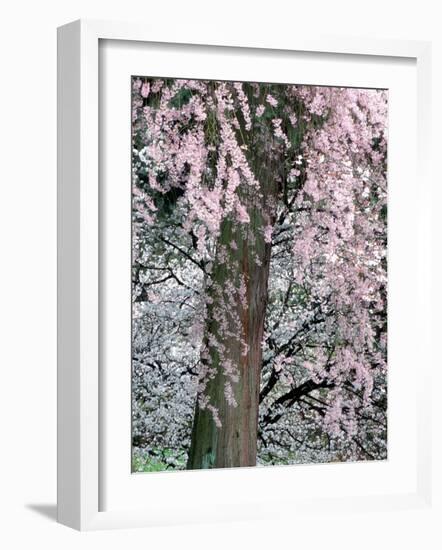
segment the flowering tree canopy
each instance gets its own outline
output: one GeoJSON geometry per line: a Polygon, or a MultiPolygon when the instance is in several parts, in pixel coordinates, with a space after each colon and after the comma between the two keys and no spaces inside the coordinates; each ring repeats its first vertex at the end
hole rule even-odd
{"type": "Polygon", "coordinates": [[[284,463],[386,458],[386,333],[387,95],[385,91],[296,85],[138,78],[132,81],[133,171],[133,432],[135,468],[145,460],[170,467],[205,468],[284,463]]]}

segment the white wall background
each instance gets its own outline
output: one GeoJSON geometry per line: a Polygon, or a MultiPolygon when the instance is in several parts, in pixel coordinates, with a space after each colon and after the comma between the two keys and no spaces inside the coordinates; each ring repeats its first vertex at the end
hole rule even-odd
{"type": "MultiPolygon", "coordinates": [[[[157,22],[160,27],[179,22],[191,29],[200,25],[241,29],[245,24],[270,37],[311,27],[311,33],[358,35],[433,40],[434,54],[433,96],[434,106],[434,205],[440,204],[442,182],[436,173],[436,162],[440,156],[441,144],[438,129],[442,128],[441,111],[438,106],[442,97],[442,55],[441,16],[437,10],[439,1],[347,0],[282,1],[238,0],[168,0],[153,3],[148,0],[65,0],[60,2],[16,0],[1,7],[0,159],[0,237],[1,241],[0,294],[0,443],[0,545],[5,549],[26,548],[121,548],[199,549],[238,548],[337,548],[378,549],[391,548],[431,550],[442,547],[442,534],[436,523],[442,516],[440,505],[441,425],[441,407],[435,398],[435,485],[439,499],[432,511],[405,511],[388,514],[361,514],[294,517],[291,523],[243,523],[80,534],[55,523],[56,465],[56,215],[56,27],[79,17],[157,22]]],[[[434,222],[435,250],[441,251],[442,224],[440,215],[434,222]]],[[[437,368],[431,390],[437,398],[442,369],[437,368]]],[[[441,265],[434,263],[435,281],[442,281],[441,265]]],[[[435,301],[440,305],[441,292],[434,290],[435,301]]]]}

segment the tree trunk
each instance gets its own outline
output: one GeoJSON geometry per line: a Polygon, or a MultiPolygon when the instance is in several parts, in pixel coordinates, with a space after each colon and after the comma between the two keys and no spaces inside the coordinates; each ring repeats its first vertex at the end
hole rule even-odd
{"type": "MultiPolygon", "coordinates": [[[[211,376],[202,393],[219,416],[221,426],[216,424],[213,412],[208,406],[201,407],[198,399],[196,404],[187,469],[256,466],[259,399],[264,325],[268,294],[268,285],[271,250],[271,243],[265,241],[264,229],[268,224],[273,225],[276,217],[276,200],[278,192],[277,173],[284,168],[280,158],[268,154],[275,149],[276,142],[273,128],[269,125],[267,129],[253,127],[249,133],[240,110],[236,113],[241,128],[236,131],[236,137],[239,145],[244,145],[249,164],[260,183],[259,189],[245,185],[239,191],[240,201],[246,208],[251,222],[244,224],[229,218],[223,220],[207,294],[210,299],[208,303],[204,342],[207,355],[202,354],[201,361],[211,368],[211,376]],[[222,363],[228,360],[236,369],[237,381],[232,383],[231,387],[236,406],[229,403],[225,393],[226,373],[222,363]],[[227,307],[221,293],[233,283],[237,286],[243,281],[243,294],[227,307]],[[230,310],[223,329],[217,312],[230,310]],[[223,345],[222,353],[210,344],[210,339],[214,337],[223,345]]],[[[244,89],[253,108],[264,101],[264,96],[256,99],[253,86],[245,85],[244,89]]]]}
{"type": "Polygon", "coordinates": [[[217,250],[229,250],[229,259],[226,267],[225,257],[220,259],[221,254],[217,254],[212,271],[214,290],[208,289],[212,302],[208,310],[205,343],[209,341],[211,334],[222,340],[224,351],[221,357],[216,349],[209,348],[209,362],[215,370],[214,376],[207,384],[204,394],[217,412],[222,425],[216,426],[213,414],[207,407],[201,408],[197,401],[193,426],[191,444],[187,468],[192,469],[249,466],[256,466],[258,412],[264,323],[267,300],[271,244],[264,242],[263,225],[263,204],[249,208],[250,222],[247,226],[227,220],[223,222],[217,250]],[[227,288],[231,280],[244,280],[245,287],[244,300],[237,299],[228,317],[229,331],[233,336],[220,338],[219,322],[214,320],[214,315],[218,307],[227,308],[220,298],[219,289],[227,288]],[[225,395],[226,376],[220,364],[227,359],[237,368],[238,381],[231,383],[236,406],[229,404],[225,395]],[[236,242],[237,249],[232,251],[231,242],[236,242]]]}

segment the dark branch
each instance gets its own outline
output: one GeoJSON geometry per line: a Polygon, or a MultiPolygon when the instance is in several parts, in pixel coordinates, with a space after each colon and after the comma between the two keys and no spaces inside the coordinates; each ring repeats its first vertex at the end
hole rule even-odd
{"type": "Polygon", "coordinates": [[[167,239],[161,236],[160,235],[159,239],[166,244],[170,246],[179,252],[185,257],[197,266],[205,273],[206,273],[205,267],[203,262],[200,262],[194,258],[187,252],[177,245],[173,243],[167,239]]]}
{"type": "MultiPolygon", "coordinates": [[[[293,388],[288,392],[279,397],[273,404],[271,408],[278,408],[283,407],[286,409],[290,408],[294,403],[298,401],[303,397],[315,390],[323,388],[333,388],[334,384],[325,380],[319,383],[317,383],[312,380],[308,380],[300,385],[293,388]]],[[[280,412],[273,414],[271,409],[270,409],[263,418],[263,426],[276,423],[282,416],[284,412],[280,412]]]]}

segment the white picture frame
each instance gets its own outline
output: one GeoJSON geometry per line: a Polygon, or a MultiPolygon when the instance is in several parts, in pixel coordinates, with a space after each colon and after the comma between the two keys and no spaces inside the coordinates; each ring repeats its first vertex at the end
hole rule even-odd
{"type": "MultiPolygon", "coordinates": [[[[58,32],[58,360],[58,522],[81,530],[152,525],[213,520],[216,514],[207,513],[205,502],[200,502],[201,514],[163,508],[115,506],[110,510],[102,510],[100,486],[103,481],[102,462],[100,456],[103,446],[100,415],[106,411],[100,403],[100,378],[103,366],[100,362],[100,339],[101,263],[99,213],[100,209],[99,176],[100,140],[99,48],[101,40],[190,45],[227,47],[242,51],[246,48],[291,52],[306,52],[339,56],[376,56],[380,58],[407,58],[416,63],[417,97],[417,160],[419,175],[417,223],[419,227],[416,257],[419,295],[416,299],[417,312],[423,320],[419,329],[420,344],[425,350],[416,387],[416,488],[409,493],[370,494],[354,497],[337,495],[333,506],[344,510],[356,507],[360,509],[427,506],[431,499],[430,403],[425,394],[432,365],[429,324],[430,298],[430,268],[428,242],[430,227],[429,197],[431,192],[428,167],[430,104],[430,43],[333,37],[312,39],[301,36],[281,37],[278,43],[267,44],[264,37],[254,37],[252,32],[226,39],[221,36],[186,36],[185,31],[168,36],[166,31],[135,24],[94,21],[76,21],[60,28],[58,32]]],[[[284,500],[285,513],[314,508],[319,510],[330,506],[330,499],[319,497],[295,502],[284,500]]],[[[233,506],[223,519],[259,517],[264,503],[256,501],[242,514],[233,506]]],[[[196,472],[198,485],[208,482],[204,472],[196,472]]],[[[229,472],[238,480],[242,471],[229,472]]]]}

